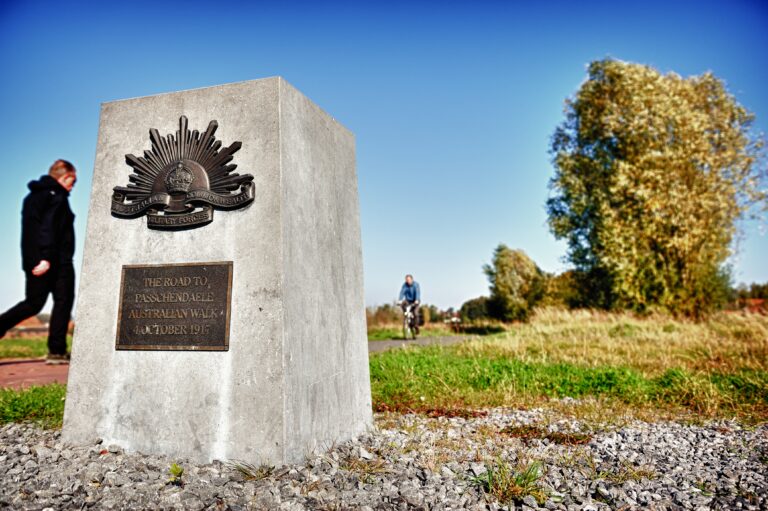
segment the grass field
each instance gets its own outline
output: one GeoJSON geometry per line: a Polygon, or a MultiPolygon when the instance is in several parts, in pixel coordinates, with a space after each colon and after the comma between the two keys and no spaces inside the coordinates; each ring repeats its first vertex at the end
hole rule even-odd
{"type": "Polygon", "coordinates": [[[15,422],[35,422],[44,427],[60,427],[62,423],[66,390],[65,385],[55,384],[33,387],[22,390],[0,389],[0,424],[15,422]]]}
{"type": "MultiPolygon", "coordinates": [[[[379,411],[416,412],[431,415],[472,415],[485,408],[499,406],[521,407],[544,406],[597,424],[630,418],[699,420],[720,417],[734,417],[749,423],[768,421],[768,316],[721,313],[702,323],[687,322],[660,315],[641,318],[626,314],[544,309],[537,312],[529,324],[511,325],[507,331],[452,346],[413,346],[370,355],[370,368],[374,408],[379,411]]],[[[63,410],[64,386],[53,385],[20,391],[0,390],[0,423],[15,421],[35,421],[48,426],[60,426],[63,410]]],[[[44,340],[0,342],[4,354],[14,353],[16,342],[28,347],[30,353],[44,354],[44,340]]]]}
{"type": "MultiPolygon", "coordinates": [[[[15,358],[35,358],[44,357],[47,353],[47,342],[45,338],[15,339],[9,339],[5,338],[0,340],[0,359],[15,358]]],[[[72,336],[68,336],[68,350],[71,349],[72,336]]]]}
{"type": "MultiPolygon", "coordinates": [[[[66,389],[65,385],[54,384],[44,386],[32,387],[24,390],[0,389],[0,424],[12,422],[34,422],[46,427],[60,427],[62,422],[66,389]]],[[[47,353],[47,343],[45,338],[32,338],[28,339],[0,339],[0,359],[19,358],[35,358],[44,357],[47,353]]],[[[68,336],[68,349],[71,349],[72,336],[68,336]]]]}
{"type": "Polygon", "coordinates": [[[580,416],[611,417],[636,416],[705,418],[734,416],[751,422],[768,420],[768,317],[754,315],[720,314],[703,323],[680,321],[667,316],[640,318],[627,314],[544,309],[537,312],[530,324],[512,326],[507,332],[454,346],[411,347],[372,355],[370,363],[374,406],[377,410],[414,411],[432,414],[470,413],[471,409],[498,406],[552,406],[580,416]]]}

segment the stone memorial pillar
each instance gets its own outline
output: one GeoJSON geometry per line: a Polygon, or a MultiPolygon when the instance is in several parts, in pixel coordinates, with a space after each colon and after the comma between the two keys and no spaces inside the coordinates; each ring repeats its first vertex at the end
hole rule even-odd
{"type": "Polygon", "coordinates": [[[63,429],[63,439],[77,444],[99,438],[128,450],[208,461],[214,459],[272,463],[295,462],[317,447],[347,439],[364,431],[372,424],[354,136],[280,77],[106,103],[102,107],[80,285],[63,429]]]}

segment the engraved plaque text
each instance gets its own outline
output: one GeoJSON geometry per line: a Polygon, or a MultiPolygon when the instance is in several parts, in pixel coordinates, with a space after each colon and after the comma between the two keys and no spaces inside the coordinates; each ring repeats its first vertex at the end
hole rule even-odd
{"type": "Polygon", "coordinates": [[[123,265],[116,345],[117,350],[203,350],[226,351],[228,346],[232,276],[232,262],[216,262],[162,265],[123,265]]]}

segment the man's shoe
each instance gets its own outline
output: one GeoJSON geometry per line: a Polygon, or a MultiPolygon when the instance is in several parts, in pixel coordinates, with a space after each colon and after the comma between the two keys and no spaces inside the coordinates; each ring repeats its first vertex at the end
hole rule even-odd
{"type": "Polygon", "coordinates": [[[56,365],[69,364],[70,358],[70,354],[48,354],[45,363],[48,365],[56,365]]]}

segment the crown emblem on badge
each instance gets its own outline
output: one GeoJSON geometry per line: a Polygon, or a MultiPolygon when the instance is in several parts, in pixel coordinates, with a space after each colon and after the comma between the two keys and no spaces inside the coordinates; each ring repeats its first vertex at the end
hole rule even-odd
{"type": "Polygon", "coordinates": [[[166,175],[165,183],[169,194],[187,193],[189,190],[191,185],[194,180],[194,176],[192,172],[184,166],[183,162],[178,162],[176,168],[166,175]]]}
{"type": "Polygon", "coordinates": [[[250,204],[254,200],[253,175],[233,173],[238,165],[231,163],[234,155],[242,146],[241,142],[235,142],[228,147],[222,148],[222,142],[216,140],[214,135],[218,127],[217,121],[211,121],[204,132],[189,131],[187,117],[180,116],[179,129],[174,135],[161,136],[155,128],[149,130],[151,150],[145,150],[141,158],[129,153],[124,158],[133,171],[129,176],[127,187],[114,187],[111,206],[113,216],[124,218],[135,218],[146,215],[148,228],[157,229],[186,229],[200,226],[212,222],[214,209],[235,210],[250,204]]]}

